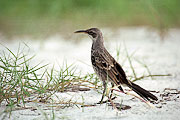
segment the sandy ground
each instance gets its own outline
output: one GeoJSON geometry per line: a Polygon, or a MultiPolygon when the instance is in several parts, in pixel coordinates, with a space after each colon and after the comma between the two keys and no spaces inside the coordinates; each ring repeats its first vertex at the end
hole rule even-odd
{"type": "MultiPolygon", "coordinates": [[[[180,43],[180,29],[170,29],[163,42],[155,30],[151,30],[144,27],[138,28],[122,28],[117,31],[112,32],[108,29],[102,29],[105,36],[105,44],[110,53],[114,56],[116,56],[116,50],[119,45],[120,51],[120,56],[119,63],[123,63],[123,68],[126,71],[127,75],[133,75],[127,61],[123,62],[124,57],[124,43],[126,46],[129,54],[135,53],[133,56],[133,64],[138,77],[146,73],[146,69],[135,60],[135,59],[139,60],[148,66],[152,74],[171,74],[171,76],[165,77],[156,77],[152,80],[148,78],[135,82],[146,89],[156,91],[154,94],[158,97],[159,101],[155,104],[154,103],[155,108],[151,108],[149,107],[138,99],[132,97],[121,93],[116,93],[120,95],[114,100],[114,103],[122,103],[123,105],[127,105],[131,107],[130,109],[119,111],[113,110],[109,104],[105,104],[87,107],[75,106],[62,109],[59,107],[54,107],[55,119],[65,119],[78,120],[91,119],[95,120],[108,119],[112,120],[116,119],[129,120],[150,120],[155,119],[162,120],[166,119],[169,120],[180,119],[179,115],[180,113],[180,51],[179,47],[180,43]]],[[[61,65],[65,59],[68,64],[74,63],[81,72],[85,74],[88,72],[93,74],[93,70],[91,66],[90,57],[91,40],[87,36],[79,35],[74,35],[73,32],[69,39],[73,40],[84,39],[79,42],[74,41],[72,42],[65,40],[59,35],[48,38],[44,41],[32,41],[27,38],[23,38],[23,40],[30,48],[29,54],[36,54],[36,56],[32,63],[32,65],[42,61],[43,64],[48,63],[55,64],[55,68],[58,69],[58,65],[61,65]]],[[[19,120],[30,119],[46,119],[44,113],[46,113],[49,119],[52,118],[52,107],[48,107],[52,104],[28,103],[26,107],[30,107],[29,109],[12,111],[10,118],[6,117],[5,119],[19,120]]],[[[98,102],[101,97],[101,93],[99,93],[95,90],[91,89],[90,91],[77,92],[55,93],[60,99],[67,100],[72,99],[72,101],[81,102],[87,105],[91,105],[98,102]]],[[[18,46],[22,39],[15,38],[16,40],[8,42],[2,37],[0,37],[0,43],[10,48],[13,52],[17,51],[18,46]]],[[[0,113],[4,110],[6,106],[0,105],[0,113]]],[[[53,97],[54,102],[58,101],[56,96],[53,97]]],[[[4,50],[4,47],[0,47],[0,50],[4,50]]],[[[1,115],[0,119],[2,119],[3,115],[1,115]]]]}

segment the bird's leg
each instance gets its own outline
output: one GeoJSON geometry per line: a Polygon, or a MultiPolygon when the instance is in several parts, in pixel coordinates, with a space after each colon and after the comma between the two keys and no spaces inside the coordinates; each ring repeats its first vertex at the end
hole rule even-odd
{"type": "MultiPolygon", "coordinates": [[[[110,100],[112,98],[113,90],[115,89],[111,89],[110,100]]],[[[112,88],[114,88],[114,84],[112,83],[111,82],[112,88]]]]}
{"type": "Polygon", "coordinates": [[[108,102],[109,100],[111,104],[113,108],[113,109],[117,109],[116,105],[114,103],[110,97],[108,97],[108,102]]]}
{"type": "MultiPolygon", "coordinates": [[[[107,94],[108,98],[108,99],[104,101],[103,101],[105,94],[106,96],[105,92],[107,92],[107,83],[105,83],[103,84],[104,88],[103,93],[101,100],[102,101],[100,101],[96,104],[100,104],[110,102],[112,103],[112,99],[113,101],[116,97],[114,97],[112,98],[112,94],[114,89],[111,89],[111,93],[110,96],[108,95],[107,94]]],[[[114,88],[114,84],[112,84],[112,88],[114,88]]],[[[106,93],[109,94],[109,93],[110,92],[106,93]]]]}
{"type": "Polygon", "coordinates": [[[98,104],[102,104],[103,102],[103,101],[107,87],[107,83],[105,82],[103,82],[104,89],[103,92],[102,97],[100,101],[99,103],[98,101],[98,104]]]}
{"type": "Polygon", "coordinates": [[[108,96],[108,102],[110,102],[113,108],[113,109],[118,110],[117,107],[112,100],[113,100],[117,97],[114,97],[112,98],[113,93],[114,89],[114,85],[115,84],[111,83],[112,87],[110,96],[108,96]]]}

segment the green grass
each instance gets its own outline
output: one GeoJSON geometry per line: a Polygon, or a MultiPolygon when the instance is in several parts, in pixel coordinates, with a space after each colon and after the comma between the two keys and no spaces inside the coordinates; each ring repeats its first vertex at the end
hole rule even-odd
{"type": "MultiPolygon", "coordinates": [[[[24,52],[26,48],[21,48],[22,44],[20,44],[17,53],[12,52],[9,48],[2,46],[6,49],[0,52],[0,104],[2,105],[6,105],[7,107],[0,115],[2,115],[2,113],[5,118],[9,112],[9,118],[11,115],[11,111],[13,111],[18,109],[20,109],[16,107],[19,107],[23,109],[26,108],[26,103],[28,102],[43,103],[48,104],[51,100],[51,96],[59,92],[64,92],[75,85],[82,86],[84,86],[88,88],[95,88],[101,87],[96,76],[93,74],[87,74],[83,76],[80,75],[80,72],[78,75],[75,65],[68,65],[65,61],[62,66],[60,66],[59,70],[55,70],[54,67],[48,69],[48,64],[43,65],[39,63],[33,66],[29,64],[34,62],[33,61],[34,56],[30,56],[26,53],[24,52]],[[3,114],[5,111],[5,115],[3,114]]],[[[73,106],[77,104],[81,104],[83,103],[79,103],[71,101],[72,100],[66,101],[61,100],[57,103],[60,104],[65,104],[60,108],[63,108],[73,106]]]]}
{"type": "Polygon", "coordinates": [[[81,75],[76,73],[76,67],[73,65],[67,65],[67,63],[65,63],[61,66],[59,70],[55,70],[53,66],[51,69],[47,69],[48,64],[42,65],[39,62],[37,65],[31,66],[30,65],[34,56],[30,57],[21,50],[20,45],[18,51],[16,54],[12,52],[9,48],[5,47],[6,51],[1,51],[0,62],[0,95],[0,104],[4,101],[7,105],[12,104],[21,104],[21,101],[25,106],[26,99],[32,95],[34,95],[37,97],[34,101],[46,102],[55,92],[63,92],[73,85],[78,85],[92,88],[86,84],[82,83],[87,83],[94,86],[95,89],[99,86],[97,81],[98,81],[97,77],[94,76],[94,74],[88,74],[82,77],[81,76],[81,75]],[[89,81],[87,80],[92,79],[89,81]],[[40,99],[37,98],[42,98],[40,99]]]}
{"type": "Polygon", "coordinates": [[[81,28],[98,27],[111,27],[116,28],[122,26],[134,26],[145,25],[155,27],[159,29],[167,29],[173,27],[180,27],[180,13],[179,15],[180,7],[179,8],[180,0],[110,0],[112,1],[106,0],[53,0],[54,1],[48,0],[18,0],[14,1],[10,0],[1,0],[0,3],[0,29],[4,34],[11,35],[22,35],[26,34],[31,35],[35,35],[37,34],[45,37],[50,34],[60,32],[64,32],[64,33],[81,28]]]}
{"type": "Polygon", "coordinates": [[[44,74],[40,75],[39,76],[36,72],[48,65],[39,66],[39,64],[36,65],[32,67],[30,67],[29,63],[33,57],[29,57],[23,53],[20,52],[20,48],[17,53],[18,54],[14,54],[10,49],[6,48],[7,49],[9,53],[7,55],[7,52],[2,52],[0,59],[1,64],[0,66],[1,70],[0,72],[1,78],[1,82],[0,93],[1,97],[0,103],[5,100],[7,104],[19,104],[20,102],[21,101],[24,105],[26,97],[30,97],[30,94],[32,94],[32,90],[33,91],[40,93],[43,93],[45,89],[45,87],[41,87],[40,81],[41,81],[44,74]]]}

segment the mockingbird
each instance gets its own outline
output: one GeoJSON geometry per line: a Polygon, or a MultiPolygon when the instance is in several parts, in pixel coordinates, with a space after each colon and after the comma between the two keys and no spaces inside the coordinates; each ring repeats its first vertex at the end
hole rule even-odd
{"type": "Polygon", "coordinates": [[[103,37],[101,31],[97,28],[92,28],[85,30],[81,30],[74,32],[77,33],[83,33],[88,34],[91,39],[92,39],[91,56],[91,60],[93,68],[95,72],[103,83],[104,88],[102,97],[100,103],[103,101],[104,95],[106,90],[108,79],[114,87],[115,84],[123,93],[123,90],[121,86],[121,85],[125,85],[127,86],[134,91],[145,100],[149,101],[150,99],[154,100],[158,100],[157,97],[152,94],[148,91],[142,88],[138,85],[134,83],[127,79],[126,75],[120,64],[116,62],[116,61],[110,54],[106,49],[104,46],[104,42],[103,37]]]}

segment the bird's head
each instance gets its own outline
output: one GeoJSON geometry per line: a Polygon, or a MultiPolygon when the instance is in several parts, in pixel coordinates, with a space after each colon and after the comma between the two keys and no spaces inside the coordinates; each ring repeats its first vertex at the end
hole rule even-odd
{"type": "Polygon", "coordinates": [[[97,28],[92,28],[85,30],[79,30],[74,32],[77,33],[83,33],[88,34],[90,38],[94,41],[98,40],[97,39],[102,37],[102,35],[101,31],[97,28]]]}

